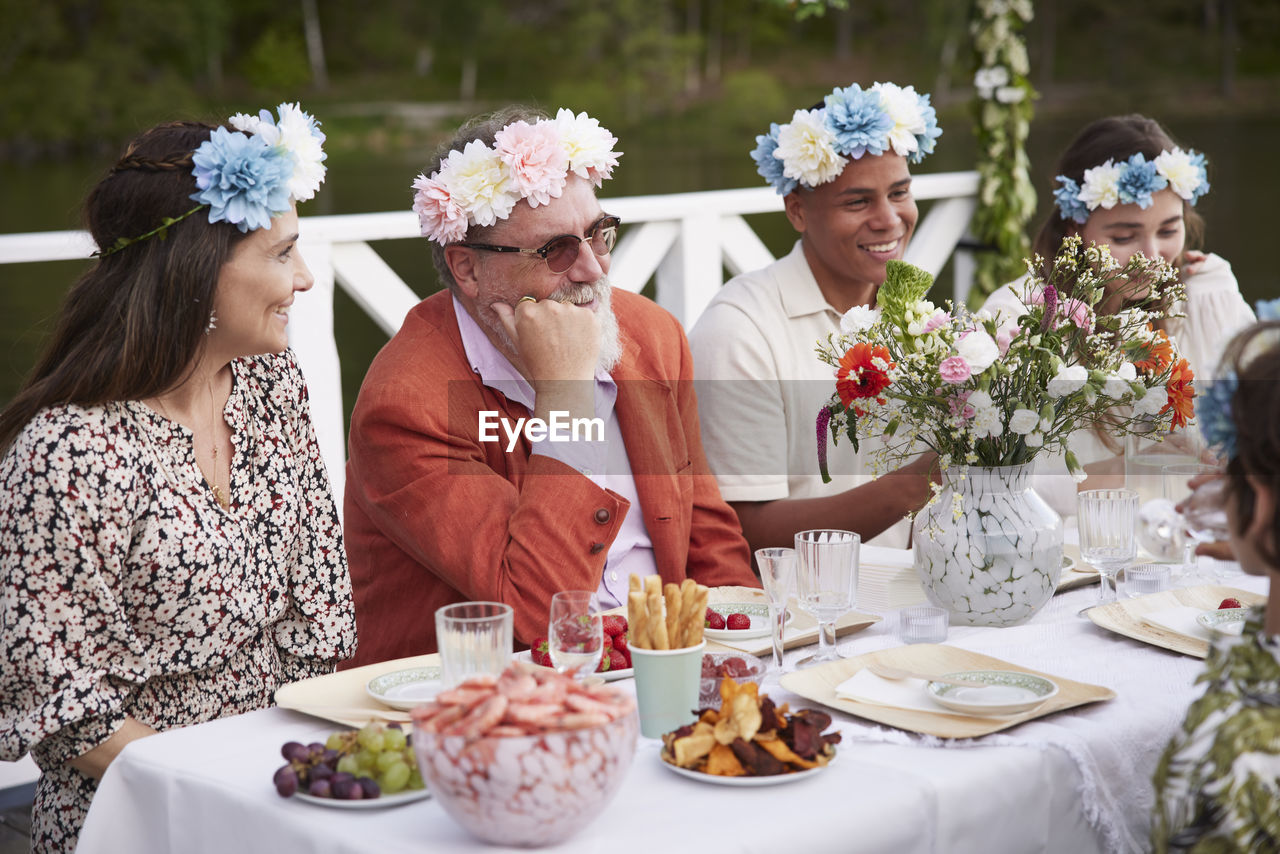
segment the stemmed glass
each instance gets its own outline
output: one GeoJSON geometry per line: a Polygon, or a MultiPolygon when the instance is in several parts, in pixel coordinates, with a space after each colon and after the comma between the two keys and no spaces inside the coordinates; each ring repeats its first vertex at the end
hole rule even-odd
{"type": "Polygon", "coordinates": [[[595,670],[600,661],[603,647],[602,615],[597,594],[593,591],[571,590],[555,593],[552,598],[548,627],[548,640],[549,652],[554,668],[561,673],[567,673],[577,680],[595,670]]]}
{"type": "Polygon", "coordinates": [[[768,602],[771,628],[774,667],[780,670],[783,665],[783,634],[786,621],[786,609],[789,592],[796,573],[797,556],[794,548],[761,548],[754,553],[768,602]]]}
{"type": "Polygon", "coordinates": [[[1099,596],[1096,605],[1103,605],[1116,600],[1115,578],[1119,570],[1135,560],[1137,552],[1135,533],[1138,515],[1139,494],[1135,491],[1127,489],[1103,489],[1078,492],[1078,527],[1080,551],[1084,561],[1098,568],[1100,576],[1099,596]]]}
{"type": "Polygon", "coordinates": [[[795,534],[795,550],[797,554],[797,584],[800,607],[817,620],[819,629],[819,649],[815,654],[797,663],[798,668],[840,660],[835,641],[835,621],[853,607],[860,548],[860,536],[854,532],[839,530],[808,530],[795,534]]]}
{"type": "Polygon", "coordinates": [[[1174,527],[1175,543],[1181,538],[1183,545],[1184,574],[1194,574],[1197,566],[1194,549],[1198,543],[1227,539],[1229,535],[1225,501],[1226,478],[1213,478],[1202,483],[1192,491],[1187,481],[1198,476],[1221,473],[1221,467],[1207,464],[1181,464],[1163,467],[1165,497],[1174,505],[1178,524],[1174,527]]]}

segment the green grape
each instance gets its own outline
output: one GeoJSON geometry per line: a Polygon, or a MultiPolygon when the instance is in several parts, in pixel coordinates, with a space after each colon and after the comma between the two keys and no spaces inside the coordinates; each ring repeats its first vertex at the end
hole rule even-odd
{"type": "Polygon", "coordinates": [[[425,788],[425,783],[418,768],[412,765],[407,788],[416,790],[425,788]]]}
{"type": "Polygon", "coordinates": [[[336,771],[354,775],[358,775],[359,769],[359,764],[355,756],[350,753],[341,757],[338,761],[336,771]]]}
{"type": "Polygon", "coordinates": [[[379,780],[382,790],[387,793],[394,793],[403,790],[410,780],[411,776],[410,767],[398,758],[384,770],[379,780]]]}
{"type": "Polygon", "coordinates": [[[395,763],[403,763],[403,758],[400,752],[385,751],[377,755],[376,760],[376,769],[380,772],[384,772],[395,763]]]}
{"type": "Polygon", "coordinates": [[[379,752],[383,749],[385,742],[383,731],[381,725],[371,722],[363,727],[357,734],[357,741],[360,746],[372,752],[379,752]]]}
{"type": "Polygon", "coordinates": [[[383,733],[384,741],[384,747],[386,750],[397,751],[404,748],[407,740],[406,735],[403,730],[389,728],[383,733]]]}
{"type": "Polygon", "coordinates": [[[327,749],[342,751],[346,745],[346,740],[342,732],[331,733],[325,743],[327,749]]]}
{"type": "Polygon", "coordinates": [[[379,754],[369,749],[360,749],[354,755],[358,766],[362,769],[362,773],[368,775],[374,768],[379,754]]]}

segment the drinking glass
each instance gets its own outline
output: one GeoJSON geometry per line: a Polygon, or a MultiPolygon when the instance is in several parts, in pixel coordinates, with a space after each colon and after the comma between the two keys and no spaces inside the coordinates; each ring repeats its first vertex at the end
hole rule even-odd
{"type": "Polygon", "coordinates": [[[513,609],[504,603],[479,601],[458,603],[441,607],[435,612],[436,632],[441,664],[441,683],[447,689],[474,675],[499,675],[508,664],[513,651],[513,609]]]}
{"type": "Polygon", "coordinates": [[[797,584],[800,607],[816,619],[819,627],[819,649],[815,654],[799,662],[797,666],[805,667],[842,659],[835,645],[835,621],[852,608],[859,562],[860,536],[850,531],[820,530],[799,531],[795,536],[795,550],[797,554],[797,584]]]}
{"type": "Polygon", "coordinates": [[[1204,464],[1180,464],[1163,467],[1165,496],[1175,506],[1180,522],[1176,529],[1183,542],[1184,573],[1194,574],[1197,567],[1195,548],[1198,543],[1227,539],[1229,535],[1225,501],[1226,478],[1216,478],[1206,481],[1192,491],[1188,483],[1190,479],[1203,475],[1221,473],[1222,467],[1204,464]]]}
{"type": "Polygon", "coordinates": [[[571,590],[555,593],[552,598],[548,627],[548,639],[549,653],[555,670],[578,679],[595,670],[600,662],[603,645],[602,613],[595,591],[571,590]]]}
{"type": "Polygon", "coordinates": [[[1115,580],[1117,572],[1136,558],[1137,546],[1135,535],[1138,514],[1139,494],[1131,489],[1105,489],[1078,492],[1078,528],[1080,549],[1083,560],[1099,569],[1100,585],[1097,605],[1103,605],[1116,600],[1115,580]]]}
{"type": "Polygon", "coordinates": [[[757,565],[768,602],[771,628],[774,666],[781,671],[783,664],[783,635],[786,619],[787,602],[791,586],[796,573],[797,556],[794,548],[762,548],[755,551],[757,565]]]}

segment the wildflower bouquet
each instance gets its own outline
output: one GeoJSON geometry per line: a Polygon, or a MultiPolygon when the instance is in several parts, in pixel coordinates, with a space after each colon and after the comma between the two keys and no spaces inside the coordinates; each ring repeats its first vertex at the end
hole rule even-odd
{"type": "Polygon", "coordinates": [[[819,462],[826,480],[826,432],[837,442],[843,433],[857,449],[859,440],[878,435],[884,442],[870,456],[875,472],[889,471],[926,447],[938,453],[940,466],[1002,467],[1025,464],[1041,453],[1063,451],[1071,474],[1083,480],[1082,468],[1066,444],[1069,434],[1083,428],[1100,428],[1116,436],[1174,429],[1192,419],[1193,375],[1165,332],[1152,326],[1185,294],[1173,268],[1161,259],[1150,260],[1137,253],[1121,267],[1106,249],[1067,237],[1045,281],[1039,257],[1031,262],[1023,298],[1027,312],[1018,318],[995,317],[960,307],[939,308],[925,298],[933,279],[910,264],[891,261],[874,309],[855,306],[842,319],[842,332],[818,344],[818,355],[836,370],[836,391],[818,416],[819,462]],[[1098,309],[1113,300],[1123,300],[1123,309],[1107,314],[1098,309]]]}

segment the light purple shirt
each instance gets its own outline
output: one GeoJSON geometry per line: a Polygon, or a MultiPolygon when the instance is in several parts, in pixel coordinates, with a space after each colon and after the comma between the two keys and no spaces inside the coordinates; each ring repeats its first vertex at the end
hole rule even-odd
{"type": "MultiPolygon", "coordinates": [[[[531,441],[531,453],[549,456],[581,472],[599,487],[611,490],[628,500],[631,505],[609,550],[598,589],[601,606],[607,609],[626,604],[629,575],[634,573],[642,578],[657,572],[651,540],[645,526],[632,471],[615,410],[617,387],[608,372],[597,370],[595,391],[595,416],[605,421],[605,436],[603,442],[581,437],[570,441],[553,441],[549,438],[531,441]]],[[[535,393],[530,384],[495,346],[455,296],[453,305],[464,350],[473,371],[484,385],[501,393],[509,400],[523,405],[532,416],[535,406],[535,393]]],[[[497,432],[499,442],[506,447],[507,435],[500,427],[497,432]]]]}

